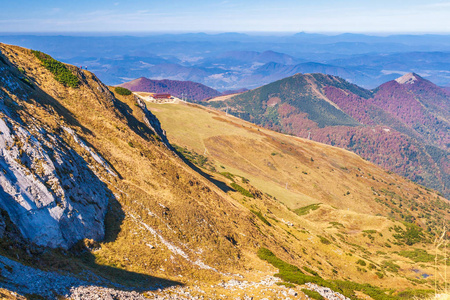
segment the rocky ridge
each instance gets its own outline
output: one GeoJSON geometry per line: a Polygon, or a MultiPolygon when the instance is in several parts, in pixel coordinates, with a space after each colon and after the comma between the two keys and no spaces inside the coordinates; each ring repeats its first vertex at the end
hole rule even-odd
{"type": "MultiPolygon", "coordinates": [[[[315,175],[324,174],[316,183],[323,185],[326,178],[333,179],[337,176],[352,187],[336,187],[334,199],[340,203],[345,199],[356,200],[359,208],[363,202],[368,208],[364,211],[328,205],[317,205],[317,209],[306,216],[296,210],[312,202],[324,202],[317,191],[290,208],[284,202],[253,186],[254,180],[219,171],[227,165],[186,163],[190,158],[205,163],[204,157],[177,147],[179,155],[186,155],[183,160],[164,144],[162,129],[157,119],[133,95],[126,96],[113,93],[114,88],[105,87],[91,72],[65,65],[79,81],[78,87],[67,87],[57,81],[54,77],[29,50],[0,44],[2,65],[6,67],[1,89],[5,105],[4,119],[8,131],[4,148],[8,171],[21,176],[52,178],[58,184],[42,183],[49,194],[61,200],[60,209],[70,211],[77,201],[85,200],[85,207],[100,205],[94,196],[102,193],[101,186],[108,198],[104,218],[104,239],[100,242],[85,239],[67,251],[16,243],[9,238],[11,224],[23,231],[19,223],[9,222],[9,212],[3,209],[0,225],[4,232],[0,242],[0,251],[3,256],[22,262],[22,267],[4,259],[2,274],[6,279],[0,283],[20,294],[33,293],[52,300],[58,296],[37,287],[61,286],[60,294],[84,299],[142,297],[137,292],[166,299],[191,298],[236,298],[293,297],[306,282],[320,280],[327,287],[335,277],[372,283],[377,271],[388,279],[377,278],[375,284],[392,286],[399,282],[406,287],[413,287],[409,280],[412,263],[400,258],[401,274],[391,274],[383,265],[383,258],[376,251],[399,252],[402,241],[394,235],[409,229],[406,225],[386,216],[392,206],[385,209],[373,196],[377,193],[401,197],[405,212],[415,205],[419,215],[430,202],[436,207],[429,220],[448,220],[448,208],[439,196],[376,167],[345,151],[298,139],[294,142],[287,136],[270,136],[262,129],[250,128],[244,136],[254,136],[257,131],[260,142],[251,142],[266,152],[264,159],[296,157],[290,164],[294,169],[291,174],[315,175]],[[310,279],[285,284],[296,288],[287,288],[273,276],[278,266],[267,264],[258,252],[266,248],[281,261],[296,265],[295,276],[310,279]],[[365,274],[355,272],[355,266],[368,252],[373,258],[374,269],[367,268],[365,274]],[[20,278],[39,283],[30,290],[15,284],[20,278]],[[41,172],[34,160],[40,157],[47,171],[41,172]],[[77,179],[73,188],[68,180],[73,176],[77,179]],[[362,245],[371,244],[370,253],[362,245]],[[370,212],[381,212],[377,218],[370,212]],[[20,145],[10,143],[19,139],[20,145]],[[73,195],[77,188],[83,190],[73,195]]],[[[248,128],[248,124],[233,124],[205,110],[205,114],[220,122],[220,127],[237,134],[236,128],[248,128]]],[[[201,127],[202,116],[197,119],[189,125],[201,127]]],[[[239,151],[247,161],[241,165],[246,166],[251,158],[243,152],[239,151]]],[[[429,273],[430,264],[426,264],[420,272],[429,273]]],[[[302,191],[311,185],[302,179],[302,191]]],[[[68,232],[77,226],[66,222],[68,232]]],[[[423,280],[420,287],[429,287],[429,282],[423,280]]],[[[183,136],[192,139],[192,130],[183,136]]],[[[8,176],[4,182],[10,182],[15,178],[8,176]]],[[[327,191],[336,184],[327,183],[327,191]]],[[[430,250],[428,245],[423,245],[424,251],[430,250]]],[[[179,109],[175,116],[183,117],[179,109]]],[[[46,223],[36,222],[36,228],[46,223]]],[[[50,210],[46,205],[41,211],[50,210]]],[[[38,195],[32,201],[40,201],[38,195]]],[[[241,150],[249,148],[247,143],[241,150]]],[[[287,271],[280,267],[279,272],[287,271]]]]}
{"type": "Polygon", "coordinates": [[[21,85],[18,72],[14,72],[14,68],[2,60],[0,64],[0,130],[0,165],[2,169],[0,173],[0,190],[1,196],[0,207],[7,212],[11,220],[19,229],[24,237],[33,243],[43,246],[69,248],[82,238],[102,239],[104,235],[103,221],[109,199],[113,196],[96,174],[98,167],[114,174],[101,156],[89,147],[69,128],[65,128],[65,132],[56,132],[41,123],[31,115],[27,116],[26,122],[18,117],[17,111],[19,104],[13,99],[19,95],[22,101],[31,101],[34,91],[27,90],[25,84],[21,85]],[[80,144],[93,159],[92,163],[87,162],[79,152],[75,151],[68,143],[80,144]]]}

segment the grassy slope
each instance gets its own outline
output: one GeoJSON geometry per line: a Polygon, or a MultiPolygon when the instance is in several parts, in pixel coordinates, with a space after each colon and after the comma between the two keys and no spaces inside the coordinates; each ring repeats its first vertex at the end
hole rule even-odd
{"type": "MultiPolygon", "coordinates": [[[[425,186],[440,191],[445,197],[449,197],[449,172],[445,160],[449,154],[442,150],[446,147],[448,121],[443,116],[439,122],[435,111],[429,110],[419,101],[405,88],[381,88],[393,84],[392,82],[386,83],[374,92],[362,89],[338,77],[319,74],[297,74],[233,97],[227,101],[230,112],[254,123],[270,129],[306,138],[310,134],[314,140],[350,150],[370,161],[425,186]],[[430,145],[442,145],[441,149],[431,149],[430,145]],[[381,126],[391,127],[389,132],[383,131],[381,126]]],[[[227,104],[223,102],[209,102],[208,105],[224,110],[227,104]]],[[[417,93],[433,95],[434,89],[419,87],[417,93]]],[[[441,95],[436,95],[435,99],[443,107],[447,107],[441,95]]]]}
{"type": "MultiPolygon", "coordinates": [[[[417,267],[427,274],[432,272],[432,263],[428,262],[419,267],[395,252],[411,248],[405,245],[395,245],[394,219],[401,220],[401,214],[415,216],[417,223],[426,227],[425,222],[439,218],[438,214],[430,215],[428,219],[418,217],[425,211],[421,208],[430,207],[439,196],[394,174],[389,173],[350,152],[314,142],[269,131],[220,112],[189,104],[155,104],[147,103],[147,107],[159,118],[171,142],[206,156],[217,171],[209,173],[216,178],[224,180],[217,172],[226,172],[236,175],[233,179],[243,186],[241,176],[250,180],[249,190],[253,187],[276,198],[276,201],[245,198],[242,203],[250,209],[262,211],[262,215],[273,225],[279,226],[301,242],[301,246],[290,246],[305,248],[305,254],[295,262],[311,266],[332,278],[351,278],[360,282],[374,282],[386,286],[393,284],[408,286],[408,281],[399,278],[405,276],[413,279],[418,275],[410,270],[417,267]],[[313,203],[323,203],[320,208],[298,218],[285,208],[293,210],[313,203]],[[400,275],[383,270],[382,263],[388,264],[392,261],[401,267],[400,275]],[[356,265],[355,254],[365,260],[368,266],[372,261],[377,267],[371,270],[356,265]],[[324,245],[318,236],[328,237],[332,244],[324,245]],[[384,279],[379,279],[375,272],[385,273],[384,279]],[[409,209],[416,204],[420,207],[418,211],[409,209]],[[338,276],[332,273],[333,269],[338,270],[338,276]],[[404,203],[398,209],[398,202],[404,203]],[[295,224],[290,228],[289,223],[295,224]]],[[[432,252],[431,244],[413,245],[432,252]]],[[[448,220],[448,211],[442,211],[444,219],[448,220]]],[[[235,192],[234,197],[242,198],[235,192]]]]}
{"type": "MultiPolygon", "coordinates": [[[[110,92],[89,72],[70,67],[84,80],[78,89],[65,88],[53,79],[52,75],[40,65],[39,61],[26,49],[2,45],[1,51],[19,67],[25,70],[27,76],[34,79],[38,88],[31,92],[33,101],[24,101],[14,95],[10,96],[21,105],[21,118],[30,124],[46,127],[50,125],[56,132],[62,125],[71,127],[109,162],[122,178],[109,176],[100,170],[100,177],[117,196],[112,203],[112,212],[107,218],[107,239],[93,257],[85,258],[96,266],[101,265],[112,266],[138,273],[167,278],[181,274],[191,274],[191,278],[217,278],[218,273],[200,269],[179,255],[174,255],[162,241],[150,233],[139,221],[143,222],[155,229],[168,241],[181,249],[194,261],[199,260],[206,264],[224,271],[236,270],[242,267],[244,259],[238,260],[244,251],[254,252],[260,235],[249,219],[251,213],[236,204],[219,189],[192,170],[153,137],[153,132],[147,129],[143,121],[143,113],[135,104],[133,96],[124,97],[118,95],[114,103],[107,99],[110,92]],[[243,246],[237,248],[225,237],[232,237],[243,246]],[[221,222],[222,215],[230,221],[221,222]],[[241,232],[252,233],[244,237],[241,232]],[[239,229],[233,224],[233,220],[239,225],[239,229]],[[147,244],[155,246],[152,250],[147,244]]],[[[75,150],[82,152],[75,144],[71,143],[75,150]]]]}

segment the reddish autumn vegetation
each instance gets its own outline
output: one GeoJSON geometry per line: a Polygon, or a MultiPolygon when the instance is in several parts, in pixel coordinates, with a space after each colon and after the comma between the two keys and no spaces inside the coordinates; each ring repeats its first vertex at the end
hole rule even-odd
{"type": "Polygon", "coordinates": [[[142,77],[132,81],[119,85],[132,91],[137,92],[166,93],[170,93],[170,94],[180,98],[182,97],[189,100],[200,101],[205,99],[219,96],[221,93],[213,89],[202,84],[190,81],[182,81],[163,79],[165,80],[154,80],[142,77]]]}
{"type": "Polygon", "coordinates": [[[450,93],[417,75],[412,73],[386,83],[371,91],[363,89],[337,77],[319,74],[298,74],[231,98],[228,103],[236,115],[271,129],[291,134],[351,150],[364,158],[426,186],[439,190],[450,197],[450,156],[449,152],[450,142],[450,93]]]}

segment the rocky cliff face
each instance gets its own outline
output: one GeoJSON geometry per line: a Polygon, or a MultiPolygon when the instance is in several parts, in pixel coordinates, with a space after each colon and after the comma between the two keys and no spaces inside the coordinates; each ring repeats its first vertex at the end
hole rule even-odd
{"type": "Polygon", "coordinates": [[[159,121],[147,108],[144,102],[137,97],[135,97],[136,102],[138,105],[143,111],[144,115],[143,119],[145,123],[149,128],[155,132],[155,133],[168,149],[172,150],[172,147],[169,142],[166,135],[165,131],[163,130],[159,121]]]}
{"type": "Polygon", "coordinates": [[[11,220],[17,227],[25,238],[34,243],[43,246],[68,248],[82,238],[102,239],[104,235],[103,223],[109,198],[113,196],[100,179],[98,170],[104,169],[107,173],[114,174],[103,159],[81,140],[71,128],[62,126],[51,127],[30,115],[26,115],[22,110],[36,95],[38,88],[23,75],[3,56],[0,63],[0,208],[7,212],[11,220]]]}

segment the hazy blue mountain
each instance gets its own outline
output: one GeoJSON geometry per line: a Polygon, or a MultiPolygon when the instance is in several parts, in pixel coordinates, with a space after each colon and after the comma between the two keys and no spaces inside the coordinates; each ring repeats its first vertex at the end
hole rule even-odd
{"type": "Polygon", "coordinates": [[[112,85],[123,83],[135,78],[144,77],[156,79],[189,80],[198,82],[219,90],[254,88],[297,73],[319,72],[339,76],[351,82],[367,88],[374,88],[382,83],[398,77],[406,73],[413,72],[441,86],[450,86],[450,35],[408,35],[374,36],[349,33],[334,35],[303,33],[275,35],[232,33],[211,34],[203,33],[171,34],[100,35],[80,36],[58,35],[18,35],[6,34],[0,35],[0,42],[22,46],[43,51],[62,61],[85,67],[94,72],[106,83],[112,85]]]}

